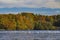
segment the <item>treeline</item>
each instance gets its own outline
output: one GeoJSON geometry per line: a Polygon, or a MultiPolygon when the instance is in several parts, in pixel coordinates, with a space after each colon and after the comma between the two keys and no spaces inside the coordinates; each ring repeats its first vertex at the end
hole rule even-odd
{"type": "Polygon", "coordinates": [[[60,28],[60,15],[54,15],[50,16],[40,15],[41,14],[37,15],[39,14],[27,13],[19,13],[17,14],[0,14],[0,30],[59,30],[60,28]]]}

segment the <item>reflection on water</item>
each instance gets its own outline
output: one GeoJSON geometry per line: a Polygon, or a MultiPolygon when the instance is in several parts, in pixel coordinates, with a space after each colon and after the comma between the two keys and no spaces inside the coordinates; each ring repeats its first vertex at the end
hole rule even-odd
{"type": "Polygon", "coordinates": [[[60,31],[0,31],[0,40],[60,40],[60,31]]]}

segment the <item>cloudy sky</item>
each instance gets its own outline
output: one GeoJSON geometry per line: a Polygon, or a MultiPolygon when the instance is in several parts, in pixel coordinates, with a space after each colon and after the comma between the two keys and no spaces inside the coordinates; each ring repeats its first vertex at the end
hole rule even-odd
{"type": "Polygon", "coordinates": [[[10,12],[14,13],[19,12],[31,12],[35,13],[48,14],[55,14],[60,13],[60,0],[0,0],[0,13],[6,13],[10,12]]]}

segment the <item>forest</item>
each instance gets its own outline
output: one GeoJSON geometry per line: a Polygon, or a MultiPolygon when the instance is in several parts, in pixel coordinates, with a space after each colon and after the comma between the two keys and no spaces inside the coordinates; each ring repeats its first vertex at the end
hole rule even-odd
{"type": "Polygon", "coordinates": [[[60,30],[60,15],[53,15],[47,16],[49,15],[43,15],[31,13],[27,13],[21,12],[23,13],[13,14],[0,14],[0,30],[60,30]]]}

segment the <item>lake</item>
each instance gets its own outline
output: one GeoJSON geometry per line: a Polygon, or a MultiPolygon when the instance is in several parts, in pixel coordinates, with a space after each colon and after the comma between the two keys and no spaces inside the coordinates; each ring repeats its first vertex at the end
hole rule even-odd
{"type": "Polygon", "coordinates": [[[31,31],[0,31],[0,40],[60,40],[60,31],[51,31],[47,30],[47,31],[40,30],[36,31],[37,30],[33,31],[35,30],[31,31]]]}

